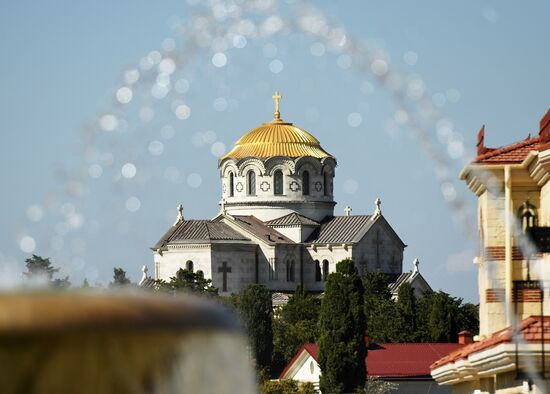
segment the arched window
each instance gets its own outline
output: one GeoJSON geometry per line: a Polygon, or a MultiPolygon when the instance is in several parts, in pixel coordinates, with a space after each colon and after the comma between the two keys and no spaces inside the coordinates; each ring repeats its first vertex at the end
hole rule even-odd
{"type": "Polygon", "coordinates": [[[324,195],[327,196],[329,195],[329,187],[330,187],[329,183],[330,177],[329,179],[329,174],[326,172],[325,171],[323,175],[324,179],[323,186],[324,191],[324,195]]]}
{"type": "Polygon", "coordinates": [[[321,263],[317,260],[314,261],[315,267],[315,281],[318,282],[322,281],[322,273],[320,264],[321,263]]]}
{"type": "Polygon", "coordinates": [[[194,270],[194,265],[193,261],[190,260],[186,262],[186,268],[189,272],[193,272],[194,270]]]}
{"type": "Polygon", "coordinates": [[[294,269],[294,260],[288,260],[287,263],[287,270],[286,274],[287,278],[287,281],[292,282],[295,280],[294,269]]]}
{"type": "Polygon", "coordinates": [[[247,194],[250,195],[256,195],[256,176],[254,171],[250,170],[247,174],[247,194]]]}
{"type": "Polygon", "coordinates": [[[323,281],[327,281],[329,273],[329,263],[327,260],[323,260],[322,275],[323,273],[323,281]]]}
{"type": "Polygon", "coordinates": [[[310,193],[310,184],[309,173],[308,171],[304,171],[302,174],[302,185],[303,195],[309,195],[310,193]]]}
{"type": "Polygon", "coordinates": [[[518,210],[518,217],[521,223],[522,228],[524,232],[528,229],[534,227],[538,226],[538,218],[537,211],[536,207],[527,200],[521,206],[518,210]]]}
{"type": "Polygon", "coordinates": [[[283,193],[283,174],[281,170],[276,170],[274,174],[274,194],[277,195],[282,195],[283,193]]]}
{"type": "Polygon", "coordinates": [[[232,197],[234,196],[234,174],[231,172],[230,171],[229,178],[229,196],[232,197]]]}

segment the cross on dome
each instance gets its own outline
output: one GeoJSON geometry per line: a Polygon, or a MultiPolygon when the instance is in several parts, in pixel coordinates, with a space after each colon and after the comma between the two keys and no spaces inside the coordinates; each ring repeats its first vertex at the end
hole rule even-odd
{"type": "Polygon", "coordinates": [[[280,91],[276,91],[274,95],[272,97],[275,101],[275,111],[274,116],[275,120],[280,120],[279,103],[279,101],[282,97],[279,92],[280,91]]]}

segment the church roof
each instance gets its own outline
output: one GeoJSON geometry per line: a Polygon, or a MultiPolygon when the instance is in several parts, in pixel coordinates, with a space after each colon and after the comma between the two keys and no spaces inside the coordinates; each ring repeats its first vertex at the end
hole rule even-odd
{"type": "Polygon", "coordinates": [[[312,234],[306,239],[305,243],[353,243],[358,242],[373,223],[371,219],[372,215],[351,215],[349,216],[339,216],[329,217],[324,220],[323,221],[318,229],[314,230],[312,234]]]}
{"type": "Polygon", "coordinates": [[[264,158],[276,156],[285,156],[295,158],[305,156],[320,158],[334,157],[321,147],[320,142],[308,132],[302,129],[280,119],[275,119],[272,121],[264,124],[251,130],[239,139],[232,150],[220,159],[233,158],[240,159],[246,157],[257,157],[264,158]]]}
{"type": "Polygon", "coordinates": [[[226,224],[222,222],[213,222],[209,220],[184,220],[179,223],[172,226],[164,236],[157,243],[153,249],[161,248],[171,243],[203,243],[212,241],[245,240],[250,240],[226,224]]]}
{"type": "Polygon", "coordinates": [[[240,227],[249,232],[253,234],[257,237],[268,243],[296,243],[284,235],[272,228],[267,226],[266,224],[254,216],[250,215],[246,216],[241,216],[233,215],[232,217],[235,223],[240,227]]]}
{"type": "Polygon", "coordinates": [[[301,226],[299,225],[306,226],[318,226],[320,223],[313,220],[297,213],[294,212],[287,215],[265,222],[266,226],[301,226]]]}

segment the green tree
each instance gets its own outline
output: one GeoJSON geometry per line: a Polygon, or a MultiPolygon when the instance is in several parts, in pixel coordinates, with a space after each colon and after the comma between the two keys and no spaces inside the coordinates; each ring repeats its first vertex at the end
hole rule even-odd
{"type": "Polygon", "coordinates": [[[406,282],[399,287],[396,308],[400,317],[400,322],[402,326],[400,331],[401,331],[400,341],[407,342],[415,342],[417,339],[417,323],[416,321],[417,317],[416,298],[414,292],[414,290],[410,284],[406,282]]]}
{"type": "Polygon", "coordinates": [[[458,338],[459,326],[459,310],[462,300],[451,296],[444,291],[426,293],[418,302],[419,310],[418,317],[419,323],[419,327],[423,327],[419,331],[420,340],[426,342],[456,342],[458,338]]]}
{"type": "Polygon", "coordinates": [[[370,301],[370,307],[365,309],[365,313],[367,317],[367,332],[370,342],[383,343],[396,343],[403,342],[407,329],[404,325],[404,320],[396,303],[392,299],[375,298],[370,301]]]}
{"type": "Polygon", "coordinates": [[[315,393],[313,384],[309,382],[307,383],[300,383],[296,381],[288,379],[278,381],[268,380],[264,381],[260,387],[260,393],[263,394],[313,394],[315,393]]]}
{"type": "Polygon", "coordinates": [[[167,282],[163,280],[157,280],[154,289],[158,291],[183,292],[190,292],[210,296],[218,296],[218,289],[212,286],[212,280],[204,278],[204,273],[200,270],[195,272],[185,269],[180,268],[176,273],[176,275],[167,282]]]}
{"type": "Polygon", "coordinates": [[[126,271],[119,267],[115,267],[114,270],[113,280],[110,284],[109,287],[120,287],[129,285],[131,283],[130,281],[126,276],[126,271]]]}
{"type": "Polygon", "coordinates": [[[351,392],[358,388],[364,388],[366,376],[365,360],[366,350],[364,338],[366,328],[364,310],[364,287],[352,260],[347,259],[337,263],[336,272],[329,275],[325,288],[325,293],[321,307],[319,323],[318,358],[322,373],[320,380],[320,388],[323,393],[338,393],[351,392]]]}
{"type": "Polygon", "coordinates": [[[26,258],[25,263],[27,270],[24,274],[26,277],[31,279],[38,278],[43,278],[49,281],[52,281],[53,275],[59,271],[59,268],[54,268],[49,258],[43,258],[40,256],[33,254],[31,258],[26,258]]]}
{"type": "Polygon", "coordinates": [[[459,332],[463,330],[467,330],[474,334],[479,332],[479,306],[471,303],[466,303],[461,305],[459,309],[459,315],[458,320],[459,332]]]}
{"type": "Polygon", "coordinates": [[[27,271],[23,274],[30,280],[39,281],[43,281],[50,286],[57,289],[65,289],[70,287],[69,277],[61,278],[54,278],[53,275],[59,272],[59,268],[54,267],[49,258],[45,258],[33,254],[31,258],[27,258],[25,261],[27,271]]]}
{"type": "Polygon", "coordinates": [[[315,342],[317,335],[317,327],[320,308],[320,300],[305,293],[302,287],[298,285],[293,295],[289,300],[278,312],[273,321],[273,341],[274,345],[272,366],[271,370],[272,374],[276,376],[285,367],[302,345],[309,342],[315,342]]]}
{"type": "Polygon", "coordinates": [[[246,328],[248,334],[252,352],[258,371],[262,371],[267,372],[271,363],[273,347],[272,308],[272,299],[270,291],[264,285],[254,284],[250,284],[244,288],[239,298],[238,306],[238,310],[246,328]]]}
{"type": "Polygon", "coordinates": [[[375,271],[366,273],[363,279],[363,283],[365,288],[365,301],[364,305],[365,311],[367,330],[370,342],[402,342],[404,333],[403,325],[404,326],[403,318],[396,304],[392,299],[391,293],[389,289],[387,276],[379,271],[375,271]]]}

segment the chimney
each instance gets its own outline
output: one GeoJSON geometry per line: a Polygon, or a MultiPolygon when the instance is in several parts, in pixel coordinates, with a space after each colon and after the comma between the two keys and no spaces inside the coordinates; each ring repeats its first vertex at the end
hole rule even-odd
{"type": "Polygon", "coordinates": [[[478,134],[477,150],[477,154],[478,156],[483,154],[487,152],[487,149],[484,144],[484,139],[485,129],[484,131],[485,126],[483,125],[479,131],[478,134]]]}
{"type": "Polygon", "coordinates": [[[459,333],[458,334],[458,343],[461,345],[467,345],[473,343],[473,337],[470,331],[466,330],[464,330],[459,333]]]}
{"type": "Polygon", "coordinates": [[[550,108],[545,115],[544,115],[540,121],[540,128],[539,135],[542,141],[546,142],[550,141],[550,108]]]}

